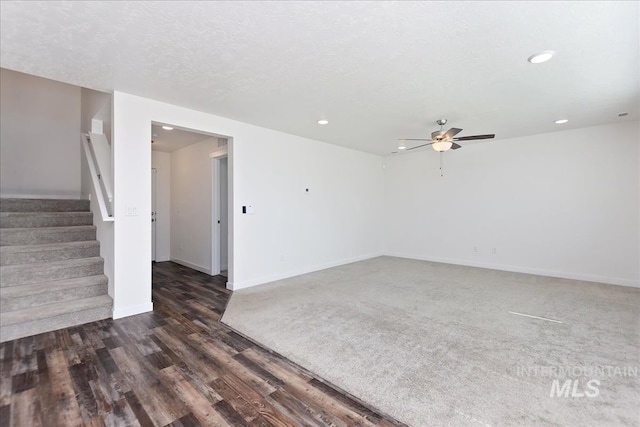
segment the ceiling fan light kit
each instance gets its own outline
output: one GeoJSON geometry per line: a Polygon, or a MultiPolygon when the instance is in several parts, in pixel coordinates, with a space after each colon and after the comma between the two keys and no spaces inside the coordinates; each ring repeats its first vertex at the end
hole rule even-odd
{"type": "Polygon", "coordinates": [[[440,163],[440,168],[441,176],[443,176],[443,164],[442,153],[443,153],[451,149],[455,150],[461,148],[461,145],[454,141],[463,141],[472,140],[491,139],[495,137],[495,134],[478,135],[462,137],[454,137],[463,130],[459,128],[452,128],[445,132],[443,127],[447,123],[447,119],[440,119],[435,122],[440,126],[440,130],[432,132],[430,139],[422,138],[414,138],[400,139],[398,143],[398,149],[407,151],[431,145],[433,149],[441,154],[440,163]],[[406,141],[429,141],[420,145],[409,148],[405,146],[406,141]]]}
{"type": "Polygon", "coordinates": [[[435,151],[442,152],[448,151],[453,146],[453,142],[444,140],[439,140],[430,145],[432,146],[432,147],[435,151]]]}
{"type": "Polygon", "coordinates": [[[440,119],[435,122],[440,126],[440,130],[432,132],[430,139],[424,138],[410,138],[400,139],[398,148],[407,150],[407,151],[431,145],[434,150],[440,152],[445,152],[451,149],[455,150],[462,147],[455,141],[465,141],[472,140],[491,139],[495,137],[495,134],[476,135],[472,136],[458,137],[454,137],[463,130],[459,128],[452,128],[445,132],[443,127],[447,123],[447,119],[440,119]],[[429,141],[423,144],[410,148],[406,148],[405,143],[407,141],[429,141]]]}

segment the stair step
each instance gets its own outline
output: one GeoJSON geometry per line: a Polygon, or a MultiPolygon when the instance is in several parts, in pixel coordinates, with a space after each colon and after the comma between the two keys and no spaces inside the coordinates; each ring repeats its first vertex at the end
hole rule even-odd
{"type": "Polygon", "coordinates": [[[96,239],[96,226],[84,225],[86,226],[56,227],[28,228],[6,228],[0,229],[0,246],[18,246],[36,244],[44,244],[92,240],[96,239]]]}
{"type": "Polygon", "coordinates": [[[3,288],[47,281],[51,281],[68,279],[89,276],[100,275],[104,273],[104,260],[100,257],[93,257],[89,258],[74,259],[41,263],[0,266],[0,287],[3,288]]]}
{"type": "Polygon", "coordinates": [[[68,199],[33,199],[11,198],[0,199],[0,212],[88,212],[90,209],[90,200],[68,199]]]}
{"type": "Polygon", "coordinates": [[[71,301],[108,294],[108,278],[104,275],[91,276],[57,281],[42,282],[25,285],[15,286],[3,288],[0,294],[0,311],[4,314],[12,311],[66,301],[71,301]]]}
{"type": "Polygon", "coordinates": [[[3,342],[59,329],[112,317],[112,299],[107,295],[100,296],[81,299],[70,302],[61,302],[3,313],[0,319],[0,341],[3,342]]]}
{"type": "Polygon", "coordinates": [[[37,245],[11,246],[0,246],[0,266],[49,262],[62,260],[95,257],[100,257],[100,245],[98,241],[94,240],[84,241],[49,244],[37,245]]]}
{"type": "Polygon", "coordinates": [[[0,212],[0,228],[22,228],[45,227],[76,226],[89,225],[93,225],[93,214],[90,212],[0,212]]]}

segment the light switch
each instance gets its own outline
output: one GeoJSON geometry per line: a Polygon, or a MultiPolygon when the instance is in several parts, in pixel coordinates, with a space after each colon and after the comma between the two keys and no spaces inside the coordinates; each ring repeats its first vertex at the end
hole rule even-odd
{"type": "Polygon", "coordinates": [[[128,206],[126,211],[126,215],[129,216],[138,216],[139,214],[137,206],[128,206]]]}

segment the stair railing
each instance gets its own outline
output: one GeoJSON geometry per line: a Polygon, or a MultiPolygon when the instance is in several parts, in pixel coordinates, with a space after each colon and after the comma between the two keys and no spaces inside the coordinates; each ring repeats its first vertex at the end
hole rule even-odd
{"type": "Polygon", "coordinates": [[[88,166],[93,186],[93,194],[95,194],[101,215],[103,221],[113,221],[113,196],[111,188],[110,171],[110,147],[106,138],[103,134],[92,133],[82,134],[82,143],[83,149],[88,166]]]}

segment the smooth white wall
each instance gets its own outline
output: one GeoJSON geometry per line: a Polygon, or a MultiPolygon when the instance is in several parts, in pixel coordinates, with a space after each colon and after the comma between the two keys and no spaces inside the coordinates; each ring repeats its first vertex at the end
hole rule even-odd
{"type": "Polygon", "coordinates": [[[444,153],[444,178],[439,177],[439,154],[430,149],[386,158],[385,221],[387,253],[391,255],[624,285],[638,286],[640,273],[639,148],[638,121],[618,124],[585,128],[491,142],[468,144],[458,151],[444,153]]]}
{"type": "Polygon", "coordinates": [[[212,219],[211,215],[212,191],[212,182],[210,153],[218,149],[218,137],[203,137],[203,141],[188,146],[179,150],[171,152],[171,260],[207,273],[211,273],[211,252],[212,248],[211,235],[212,219]]]}
{"type": "Polygon", "coordinates": [[[171,219],[171,154],[166,152],[152,151],[152,167],[157,170],[156,185],[156,261],[160,262],[170,260],[171,255],[170,248],[171,219]]]}
{"type": "Polygon", "coordinates": [[[114,92],[113,105],[113,138],[112,145],[114,192],[114,216],[116,220],[114,224],[114,301],[113,318],[119,318],[153,310],[151,288],[151,120],[147,119],[149,113],[143,110],[144,106],[130,102],[130,98],[118,92],[114,92]]]}
{"type": "Polygon", "coordinates": [[[0,196],[7,197],[81,198],[81,147],[80,143],[81,99],[81,87],[74,86],[5,69],[0,70],[0,196]]]}
{"type": "MultiPolygon", "coordinates": [[[[96,91],[84,88],[81,88],[81,112],[80,129],[83,134],[89,133],[92,129],[91,122],[96,115],[100,115],[100,118],[104,119],[104,115],[103,110],[107,109],[110,117],[111,102],[111,95],[106,93],[96,91]]],[[[88,166],[84,160],[81,163],[81,177],[82,175],[81,193],[83,198],[87,198],[91,192],[92,181],[90,179],[88,166]]],[[[111,122],[110,118],[107,122],[103,122],[103,129],[110,143],[111,127],[111,122]]],[[[109,167],[108,176],[112,176],[111,171],[109,167]]],[[[84,153],[80,154],[84,159],[84,153]]]]}
{"type": "Polygon", "coordinates": [[[93,90],[85,88],[81,88],[81,129],[82,133],[87,133],[92,131],[92,120],[95,119],[103,121],[103,132],[106,136],[110,144],[111,140],[111,111],[112,95],[108,93],[93,90]]]}
{"type": "Polygon", "coordinates": [[[382,194],[383,178],[381,157],[351,150],[120,92],[114,92],[114,158],[115,206],[115,281],[114,316],[119,317],[151,310],[151,222],[151,190],[151,121],[170,123],[182,128],[233,137],[233,142],[229,144],[230,216],[229,286],[235,289],[378,255],[382,252],[382,194]],[[240,207],[252,203],[256,210],[256,215],[242,215],[240,207]],[[127,216],[128,207],[138,207],[138,216],[127,216]]]}

